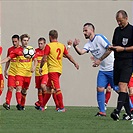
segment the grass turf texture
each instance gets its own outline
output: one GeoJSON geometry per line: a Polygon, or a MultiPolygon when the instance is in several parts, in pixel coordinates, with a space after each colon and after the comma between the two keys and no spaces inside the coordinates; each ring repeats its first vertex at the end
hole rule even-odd
{"type": "MultiPolygon", "coordinates": [[[[47,111],[42,112],[38,110],[37,110],[32,106],[27,106],[25,111],[18,111],[15,106],[11,106],[11,110],[5,110],[1,105],[0,108],[0,133],[133,133],[133,126],[131,121],[119,120],[121,121],[113,121],[110,117],[110,113],[112,112],[113,108],[108,108],[106,117],[97,117],[93,116],[97,113],[98,109],[95,107],[66,107],[67,111],[64,113],[60,112],[56,112],[54,107],[48,107],[47,111]]],[[[122,117],[122,113],[125,113],[123,111],[121,114],[122,117]]]]}

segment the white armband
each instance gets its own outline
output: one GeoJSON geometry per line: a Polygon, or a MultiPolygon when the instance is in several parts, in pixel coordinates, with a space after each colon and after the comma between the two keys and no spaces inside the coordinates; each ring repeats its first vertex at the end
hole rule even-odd
{"type": "Polygon", "coordinates": [[[71,45],[68,45],[67,48],[71,48],[71,45]]]}

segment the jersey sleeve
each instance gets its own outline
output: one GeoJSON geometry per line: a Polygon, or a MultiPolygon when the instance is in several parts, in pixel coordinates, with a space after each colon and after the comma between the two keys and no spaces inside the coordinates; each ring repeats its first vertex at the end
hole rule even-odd
{"type": "Polygon", "coordinates": [[[89,43],[86,43],[83,48],[83,49],[87,51],[87,54],[90,50],[89,43]]]}
{"type": "Polygon", "coordinates": [[[44,55],[49,55],[50,51],[50,49],[49,45],[46,45],[44,51],[44,55]]]}
{"type": "Polygon", "coordinates": [[[14,58],[17,57],[17,53],[18,51],[16,49],[11,53],[9,55],[10,58],[14,58]]]}
{"type": "Polygon", "coordinates": [[[2,53],[2,47],[0,45],[0,56],[2,53]]]}
{"type": "Polygon", "coordinates": [[[67,55],[68,53],[68,52],[64,44],[64,53],[62,54],[67,55]]]}
{"type": "Polygon", "coordinates": [[[107,47],[111,44],[110,43],[105,36],[101,35],[97,36],[100,37],[98,39],[100,44],[105,48],[109,48],[107,47]]]}
{"type": "Polygon", "coordinates": [[[35,55],[33,56],[33,60],[38,57],[38,52],[35,52],[35,55]]]}

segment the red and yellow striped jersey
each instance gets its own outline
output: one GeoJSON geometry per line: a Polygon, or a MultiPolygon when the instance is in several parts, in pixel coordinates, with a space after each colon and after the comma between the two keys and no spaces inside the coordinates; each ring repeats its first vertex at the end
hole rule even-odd
{"type": "Polygon", "coordinates": [[[32,59],[26,58],[23,56],[23,48],[21,47],[16,48],[12,53],[11,52],[9,56],[11,59],[16,57],[17,63],[16,64],[17,72],[16,70],[16,75],[24,76],[29,77],[31,77],[32,73],[31,74],[32,63],[32,59]]]}
{"type": "Polygon", "coordinates": [[[62,62],[63,54],[66,55],[68,54],[68,50],[67,52],[65,45],[59,42],[52,42],[48,44],[47,44],[44,51],[44,55],[48,55],[47,57],[48,71],[49,72],[55,72],[62,73],[62,62]]]}
{"type": "MultiPolygon", "coordinates": [[[[0,45],[0,61],[1,59],[2,51],[2,47],[0,45]]],[[[0,63],[0,74],[2,74],[2,65],[0,63]]]]}
{"type": "MultiPolygon", "coordinates": [[[[41,60],[44,54],[44,50],[42,50],[38,48],[36,49],[35,49],[38,63],[36,68],[35,75],[36,76],[40,76],[39,70],[40,66],[41,60]]],[[[42,68],[42,75],[47,74],[48,74],[47,61],[42,68]]]]}
{"type": "MultiPolygon", "coordinates": [[[[16,65],[17,61],[16,63],[16,58],[17,57],[13,58],[10,60],[10,64],[8,72],[8,75],[15,76],[16,74],[17,69],[16,65]]],[[[11,54],[9,53],[13,53],[13,51],[17,48],[13,46],[9,48],[7,53],[7,57],[11,54]]]]}

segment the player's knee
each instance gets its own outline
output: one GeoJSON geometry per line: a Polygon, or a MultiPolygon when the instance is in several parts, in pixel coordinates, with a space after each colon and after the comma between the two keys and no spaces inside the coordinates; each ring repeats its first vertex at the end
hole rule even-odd
{"type": "Polygon", "coordinates": [[[22,94],[26,95],[27,94],[27,90],[26,89],[22,89],[21,92],[22,94]]]}
{"type": "Polygon", "coordinates": [[[16,92],[21,92],[22,88],[23,87],[20,86],[16,87],[16,92]]]}
{"type": "Polygon", "coordinates": [[[8,87],[8,90],[12,92],[14,88],[15,87],[8,87]]]}
{"type": "Polygon", "coordinates": [[[102,87],[97,87],[97,91],[99,92],[103,92],[104,90],[104,88],[102,87]]]}
{"type": "Polygon", "coordinates": [[[42,93],[42,89],[40,88],[38,88],[38,93],[42,93]]]}
{"type": "Polygon", "coordinates": [[[41,88],[46,90],[46,85],[45,84],[41,84],[41,88]]]}

